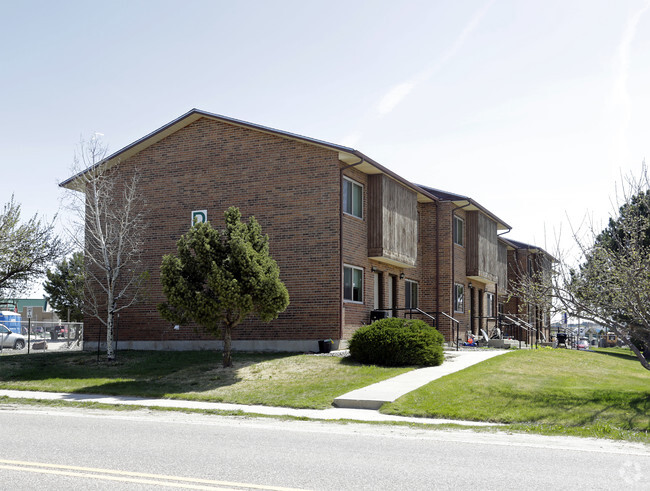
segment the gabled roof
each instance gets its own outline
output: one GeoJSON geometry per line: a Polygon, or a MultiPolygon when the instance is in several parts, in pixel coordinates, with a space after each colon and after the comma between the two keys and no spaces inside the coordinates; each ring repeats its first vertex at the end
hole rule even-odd
{"type": "Polygon", "coordinates": [[[527,250],[533,253],[542,253],[550,258],[554,261],[556,260],[553,256],[540,247],[530,244],[525,243],[508,238],[507,239],[503,239],[506,243],[515,249],[522,250],[527,250]]]}
{"type": "Polygon", "coordinates": [[[195,108],[154,131],[117,151],[96,164],[60,183],[61,187],[76,189],[80,188],[77,179],[92,168],[103,166],[110,167],[119,161],[130,157],[196,121],[202,118],[207,118],[238,126],[329,149],[339,153],[339,160],[367,174],[384,174],[415,191],[420,202],[438,201],[436,197],[391,171],[357,150],[352,148],[261,125],[240,120],[200,110],[195,108]]]}
{"type": "Polygon", "coordinates": [[[422,185],[418,186],[442,201],[448,201],[469,211],[480,211],[489,217],[497,223],[497,230],[510,230],[513,228],[470,197],[457,194],[422,185]]]}

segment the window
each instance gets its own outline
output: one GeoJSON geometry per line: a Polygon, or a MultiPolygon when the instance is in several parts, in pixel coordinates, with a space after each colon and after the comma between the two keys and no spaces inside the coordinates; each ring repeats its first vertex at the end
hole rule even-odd
{"type": "Polygon", "coordinates": [[[453,240],[456,245],[464,246],[464,220],[454,215],[453,220],[453,240]]]}
{"type": "Polygon", "coordinates": [[[345,265],[344,268],[344,300],[361,303],[363,302],[363,270],[360,268],[345,265]]]}
{"type": "Polygon", "coordinates": [[[487,303],[486,316],[489,317],[494,317],[494,302],[495,296],[493,293],[487,292],[486,295],[486,305],[487,303]]]}
{"type": "Polygon", "coordinates": [[[460,284],[454,284],[454,311],[462,313],[464,312],[464,285],[460,284]]]}
{"type": "Polygon", "coordinates": [[[343,212],[355,216],[359,218],[363,218],[363,189],[362,185],[347,178],[344,178],[343,185],[343,212]]]}
{"type": "Polygon", "coordinates": [[[418,283],[410,280],[405,280],[405,298],[406,308],[413,308],[413,309],[418,307],[418,283]]]}

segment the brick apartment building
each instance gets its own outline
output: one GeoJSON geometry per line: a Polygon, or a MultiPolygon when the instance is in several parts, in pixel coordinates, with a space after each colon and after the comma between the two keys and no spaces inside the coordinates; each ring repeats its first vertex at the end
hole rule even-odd
{"type": "MultiPolygon", "coordinates": [[[[502,326],[505,332],[529,344],[551,341],[551,323],[549,306],[544,304],[549,301],[550,291],[547,295],[543,295],[540,304],[526,301],[516,294],[510,295],[504,306],[503,313],[507,314],[502,318],[502,326]]],[[[509,286],[508,290],[512,292],[516,290],[515,283],[532,279],[538,284],[543,284],[542,277],[548,279],[551,272],[552,264],[555,260],[549,253],[539,247],[510,239],[508,239],[508,278],[509,286]]]]}
{"type": "MultiPolygon", "coordinates": [[[[119,349],[205,349],[219,347],[221,342],[189,325],[176,329],[160,317],[155,306],[164,300],[160,283],[160,266],[163,255],[176,252],[176,240],[189,229],[193,211],[206,210],[208,220],[219,229],[223,223],[223,212],[230,206],[238,206],[244,218],[253,214],[269,237],[271,254],[277,262],[292,302],[286,311],[269,324],[251,318],[233,331],[233,349],[246,350],[316,351],[317,340],[332,338],[335,345],[345,342],[357,328],[379,315],[414,316],[436,325],[448,340],[494,326],[499,303],[506,301],[508,244],[498,236],[511,228],[472,199],[413,184],[354,149],[194,109],[107,158],[101,166],[119,161],[118,173],[140,172],[140,190],[145,199],[149,222],[145,259],[150,276],[147,300],[122,313],[119,320],[119,349]]],[[[84,335],[87,346],[97,343],[99,324],[87,317],[84,335]]],[[[74,188],[75,176],[60,185],[74,188]]]]}

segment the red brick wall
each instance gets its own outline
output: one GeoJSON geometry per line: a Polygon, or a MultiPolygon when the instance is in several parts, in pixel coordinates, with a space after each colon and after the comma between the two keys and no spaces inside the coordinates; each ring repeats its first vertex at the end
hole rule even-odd
{"type": "MultiPolygon", "coordinates": [[[[145,199],[149,223],[145,260],[151,276],[145,301],[120,315],[118,337],[121,342],[144,341],[159,343],[215,339],[195,326],[183,326],[177,331],[157,313],[156,306],[164,300],[160,284],[160,264],[164,254],[175,253],[177,239],[189,229],[191,210],[207,209],[209,221],[217,228],[223,227],[223,213],[230,206],[238,206],[244,218],[254,215],[269,236],[271,253],[280,266],[281,277],[289,290],[291,305],[277,320],[267,324],[251,318],[234,330],[234,340],[284,341],[331,339],[348,339],[357,328],[370,322],[370,312],[374,309],[373,266],[381,273],[380,307],[388,309],[388,284],[396,277],[396,307],[405,307],[405,279],[418,282],[420,308],[427,312],[445,312],[461,321],[461,334],[470,328],[470,294],[466,272],[466,248],[452,244],[452,212],[465,219],[465,211],[448,202],[419,203],[418,254],[415,268],[403,268],[368,259],[368,176],[354,167],[344,169],[344,175],[364,185],[364,213],[362,219],[340,213],[340,189],[341,169],[345,168],[336,151],[203,117],[121,163],[119,172],[126,176],[137,169],[141,176],[141,192],[145,199]],[[342,302],[342,278],[341,261],[364,270],[363,303],[342,302]],[[465,285],[465,312],[456,314],[453,309],[453,283],[465,285]],[[340,226],[343,230],[342,255],[340,249],[340,226]]],[[[98,322],[86,318],[86,340],[97,341],[98,322]]],[[[451,323],[440,316],[439,328],[449,341],[451,335],[451,323]]]]}
{"type": "MultiPolygon", "coordinates": [[[[389,308],[388,299],[389,283],[396,277],[397,287],[394,292],[396,307],[401,308],[405,307],[405,280],[410,280],[418,282],[419,289],[420,303],[424,310],[434,310],[431,302],[432,298],[431,290],[427,289],[433,280],[429,276],[428,283],[424,284],[422,275],[423,265],[423,252],[422,233],[419,233],[418,256],[415,268],[402,268],[368,258],[368,197],[367,175],[352,167],[344,170],[344,175],[364,186],[364,215],[362,219],[344,214],[343,219],[343,262],[348,265],[362,268],[364,272],[364,290],[363,303],[343,301],[343,339],[349,339],[354,331],[362,325],[370,323],[370,313],[374,307],[374,279],[372,267],[376,268],[382,283],[380,290],[381,298],[379,302],[381,308],[389,308]],[[399,278],[403,272],[404,278],[399,278]]],[[[431,230],[430,222],[435,219],[428,217],[426,224],[428,234],[431,230]]],[[[435,264],[432,259],[430,254],[427,265],[435,264]]],[[[428,237],[427,246],[431,247],[431,237],[428,237]]],[[[399,312],[398,316],[403,317],[405,312],[399,312]]],[[[430,211],[426,211],[430,216],[435,215],[430,211]]],[[[421,225],[423,221],[422,215],[420,221],[421,225]]],[[[345,167],[342,163],[341,168],[345,167]]]]}
{"type": "MultiPolygon", "coordinates": [[[[271,254],[279,265],[282,279],[289,290],[291,305],[277,320],[265,323],[252,319],[237,327],[232,335],[234,339],[280,340],[338,338],[340,309],[339,227],[339,160],[336,152],[269,134],[203,118],[176,132],[121,163],[119,172],[128,173],[137,168],[141,175],[141,191],[146,201],[149,226],[145,259],[151,276],[145,301],[119,315],[119,340],[176,341],[214,338],[186,325],[177,331],[157,314],[156,305],[164,300],[159,280],[162,255],[176,252],[175,242],[189,229],[191,210],[207,209],[209,221],[217,228],[223,227],[223,213],[230,206],[238,206],[244,218],[254,215],[269,238],[271,254]]],[[[86,340],[97,340],[97,322],[87,318],[86,340]]]]}

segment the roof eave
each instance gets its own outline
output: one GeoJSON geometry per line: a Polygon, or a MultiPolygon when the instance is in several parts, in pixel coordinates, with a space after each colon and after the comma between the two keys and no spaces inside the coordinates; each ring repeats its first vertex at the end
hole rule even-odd
{"type": "Polygon", "coordinates": [[[343,161],[362,159],[362,163],[366,164],[376,171],[370,173],[383,173],[412,189],[417,193],[419,202],[438,201],[438,198],[391,171],[362,153],[350,147],[343,146],[293,133],[280,130],[208,112],[194,108],[172,121],[117,151],[99,162],[62,182],[59,186],[74,190],[83,191],[83,185],[79,178],[90,170],[102,166],[111,166],[120,161],[126,159],[201,118],[207,118],[220,121],[238,126],[295,140],[333,150],[339,152],[339,159],[343,161]]]}

